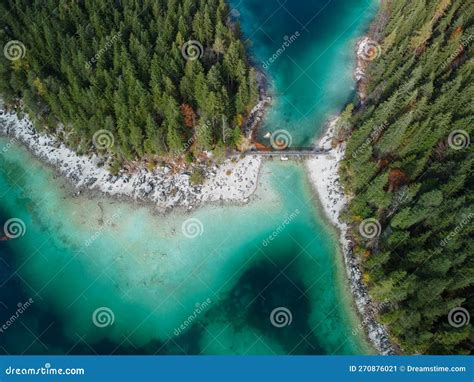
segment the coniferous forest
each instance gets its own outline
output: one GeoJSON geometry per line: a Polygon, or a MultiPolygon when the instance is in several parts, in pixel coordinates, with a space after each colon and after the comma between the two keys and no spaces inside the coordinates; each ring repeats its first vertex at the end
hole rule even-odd
{"type": "MultiPolygon", "coordinates": [[[[349,105],[339,118],[337,137],[346,143],[346,154],[341,166],[341,180],[350,201],[344,217],[351,227],[354,252],[362,264],[363,280],[377,306],[377,316],[387,327],[393,343],[405,354],[470,354],[474,346],[472,325],[457,325],[453,313],[474,312],[474,188],[472,139],[474,135],[474,0],[388,0],[382,1],[381,10],[370,32],[375,43],[360,88],[365,96],[357,106],[349,105]]],[[[113,136],[114,144],[106,149],[120,162],[155,156],[197,155],[201,151],[240,147],[242,140],[242,126],[258,99],[257,72],[250,66],[240,34],[225,0],[1,0],[0,45],[7,46],[9,41],[20,41],[21,60],[0,60],[0,93],[7,105],[27,112],[37,126],[59,136],[80,154],[94,150],[94,134],[105,130],[113,136]]]]}
{"type": "Polygon", "coordinates": [[[22,60],[0,60],[0,92],[9,104],[21,99],[25,110],[33,119],[40,120],[36,127],[47,126],[50,132],[61,132],[68,144],[83,153],[91,150],[94,133],[104,129],[112,133],[115,143],[110,149],[118,158],[130,160],[149,155],[173,155],[193,150],[198,151],[237,146],[241,138],[241,126],[248,112],[257,101],[258,94],[255,71],[249,67],[237,24],[233,26],[230,11],[224,0],[175,0],[111,1],[94,0],[78,1],[52,1],[3,0],[0,4],[3,24],[0,29],[0,39],[3,47],[8,41],[19,40],[23,45],[22,60]]]}
{"type": "Polygon", "coordinates": [[[346,136],[350,134],[342,170],[343,182],[352,200],[345,218],[352,224],[356,243],[355,251],[363,263],[363,276],[371,295],[379,304],[380,320],[387,324],[393,340],[407,354],[459,354],[472,352],[472,325],[457,325],[455,313],[464,314],[466,321],[474,308],[473,290],[474,262],[473,150],[470,141],[474,135],[473,99],[474,61],[474,2],[465,0],[417,1],[404,0],[385,2],[378,19],[374,24],[373,34],[380,47],[378,57],[370,62],[365,92],[367,96],[362,105],[351,113],[343,113],[346,136]],[[363,225],[373,226],[364,234],[363,225]]]}

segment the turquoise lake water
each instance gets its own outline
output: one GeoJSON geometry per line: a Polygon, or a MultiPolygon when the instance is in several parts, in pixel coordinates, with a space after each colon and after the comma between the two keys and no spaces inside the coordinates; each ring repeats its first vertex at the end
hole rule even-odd
{"type": "MultiPolygon", "coordinates": [[[[15,217],[25,223],[24,236],[8,241],[0,241],[0,325],[20,310],[18,317],[0,335],[0,352],[19,354],[362,354],[370,352],[353,310],[337,248],[337,236],[325,221],[309,186],[302,166],[295,163],[268,162],[263,166],[256,197],[246,206],[208,206],[187,214],[177,211],[165,216],[155,215],[151,209],[100,197],[71,197],[71,187],[21,147],[8,145],[8,139],[0,137],[0,224],[15,217]],[[190,220],[198,223],[199,236],[184,235],[182,225],[190,220]]],[[[365,1],[304,1],[284,3],[284,9],[276,0],[231,2],[238,11],[244,34],[253,41],[251,52],[256,62],[264,62],[285,37],[300,27],[301,35],[268,69],[276,99],[264,129],[287,129],[297,144],[306,144],[319,134],[326,118],[339,110],[352,95],[352,44],[374,14],[375,8],[365,1]],[[301,67],[312,80],[300,77],[301,67]],[[319,55],[322,60],[310,65],[319,55]]]]}
{"type": "Polygon", "coordinates": [[[338,114],[347,102],[352,99],[355,87],[352,71],[354,67],[354,52],[356,40],[361,34],[375,14],[379,2],[370,0],[345,1],[319,0],[295,1],[265,0],[232,0],[232,5],[238,10],[241,26],[257,65],[269,73],[274,99],[274,104],[268,115],[267,121],[260,131],[260,139],[268,131],[272,132],[283,129],[290,133],[293,147],[310,146],[322,131],[329,116],[338,114]],[[269,62],[271,57],[276,57],[273,62],[269,62]],[[279,50],[284,49],[284,53],[278,54],[279,50]]]}

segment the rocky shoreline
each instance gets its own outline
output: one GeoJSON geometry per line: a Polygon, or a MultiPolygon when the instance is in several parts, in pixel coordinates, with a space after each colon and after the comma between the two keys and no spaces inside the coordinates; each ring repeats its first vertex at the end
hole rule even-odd
{"type": "Polygon", "coordinates": [[[367,92],[368,80],[366,73],[368,66],[370,61],[376,58],[380,53],[380,46],[368,36],[361,37],[356,43],[355,56],[356,54],[356,67],[354,71],[354,75],[356,82],[357,93],[360,104],[364,104],[364,103],[368,96],[367,92]]]}
{"type": "MultiPolygon", "coordinates": [[[[367,287],[363,281],[360,263],[353,250],[354,245],[350,231],[350,227],[344,222],[340,220],[342,211],[348,207],[349,199],[345,194],[339,180],[339,165],[345,154],[345,143],[333,144],[334,131],[339,117],[336,117],[330,120],[324,136],[318,141],[317,148],[329,150],[329,155],[321,156],[307,160],[305,163],[310,180],[319,197],[326,215],[332,223],[339,230],[341,247],[350,288],[359,314],[361,318],[361,324],[366,333],[368,338],[377,351],[383,355],[391,355],[398,354],[390,340],[387,328],[377,321],[377,314],[383,305],[379,306],[374,303],[369,294],[367,287]]],[[[357,82],[357,95],[362,104],[367,96],[366,91],[367,78],[366,71],[368,65],[367,50],[368,45],[373,46],[374,42],[367,35],[357,40],[356,47],[357,64],[353,74],[357,82]]]]}
{"type": "MultiPolygon", "coordinates": [[[[150,203],[161,212],[166,212],[179,206],[190,210],[209,203],[222,202],[240,204],[247,203],[256,190],[262,161],[261,157],[248,155],[244,156],[237,154],[230,157],[219,165],[215,164],[211,165],[193,164],[203,175],[204,181],[203,185],[193,185],[190,181],[189,169],[182,169],[177,172],[167,166],[155,168],[152,172],[143,165],[133,172],[122,170],[116,175],[112,175],[104,166],[108,159],[94,154],[79,156],[54,136],[38,132],[27,117],[20,120],[16,113],[6,111],[0,97],[0,136],[6,136],[22,143],[32,154],[51,166],[61,175],[68,179],[76,189],[75,196],[84,191],[97,191],[109,196],[129,198],[135,201],[150,203]]],[[[257,129],[264,119],[265,114],[272,101],[272,97],[267,94],[268,82],[264,72],[257,71],[257,82],[259,94],[258,102],[250,112],[242,128],[248,142],[253,142],[257,129]]]]}
{"type": "Polygon", "coordinates": [[[257,81],[259,92],[259,101],[255,107],[251,111],[242,128],[244,135],[248,140],[252,142],[255,138],[258,128],[264,119],[267,109],[272,103],[272,97],[268,95],[268,82],[265,74],[260,71],[257,71],[257,81]]]}
{"type": "Polygon", "coordinates": [[[386,328],[377,321],[376,314],[379,309],[373,302],[370,297],[366,286],[363,282],[359,261],[353,251],[353,244],[350,233],[350,227],[340,220],[341,213],[348,205],[349,200],[344,193],[339,180],[339,163],[344,158],[345,148],[345,142],[333,148],[333,132],[338,119],[334,118],[330,122],[325,134],[318,143],[318,147],[329,151],[329,155],[323,155],[307,160],[305,164],[311,182],[319,197],[326,215],[332,223],[339,230],[341,247],[350,288],[358,311],[362,320],[362,325],[365,330],[370,341],[378,352],[383,355],[397,354],[390,342],[386,328]]]}
{"type": "Polygon", "coordinates": [[[112,175],[104,166],[105,159],[94,154],[79,156],[56,138],[36,131],[31,121],[26,117],[20,120],[15,113],[9,113],[0,107],[0,135],[9,137],[16,142],[23,143],[32,154],[51,166],[60,174],[72,182],[76,195],[84,191],[99,191],[108,196],[130,198],[135,201],[150,202],[160,211],[165,212],[175,207],[182,207],[188,209],[193,209],[205,203],[218,202],[246,203],[256,190],[262,159],[252,156],[228,158],[222,165],[203,166],[205,182],[201,185],[191,185],[189,172],[185,170],[175,172],[167,166],[157,168],[151,171],[143,166],[132,172],[122,170],[116,175],[112,175]]]}

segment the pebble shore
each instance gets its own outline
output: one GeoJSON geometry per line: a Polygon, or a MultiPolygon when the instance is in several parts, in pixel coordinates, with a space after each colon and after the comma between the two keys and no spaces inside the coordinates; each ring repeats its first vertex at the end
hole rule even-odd
{"type": "Polygon", "coordinates": [[[25,145],[32,154],[53,167],[59,173],[71,181],[78,193],[87,190],[99,191],[111,196],[125,197],[144,202],[151,202],[160,210],[166,211],[174,207],[183,207],[189,209],[196,208],[204,203],[221,201],[239,203],[246,203],[255,191],[258,183],[258,177],[261,165],[261,158],[252,156],[229,158],[223,164],[203,167],[205,182],[201,185],[191,185],[189,172],[185,170],[178,172],[173,171],[168,167],[159,167],[151,171],[143,167],[131,173],[122,170],[116,175],[112,175],[104,165],[104,158],[95,154],[85,155],[78,155],[55,137],[42,133],[37,132],[28,118],[19,119],[16,114],[0,109],[0,135],[6,136],[25,145]]]}

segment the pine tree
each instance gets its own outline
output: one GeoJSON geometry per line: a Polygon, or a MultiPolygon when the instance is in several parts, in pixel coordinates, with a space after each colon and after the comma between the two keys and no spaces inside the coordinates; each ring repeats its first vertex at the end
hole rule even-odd
{"type": "Polygon", "coordinates": [[[230,142],[219,127],[222,115],[229,121],[234,121],[237,115],[235,107],[238,92],[239,108],[244,118],[256,102],[256,75],[250,69],[237,27],[228,25],[228,8],[224,0],[207,0],[143,0],[139,7],[135,2],[120,3],[111,8],[97,1],[81,2],[70,2],[59,7],[53,2],[17,0],[7,0],[0,5],[5,27],[0,32],[0,41],[4,46],[8,40],[21,40],[27,48],[26,57],[16,61],[0,60],[0,92],[7,104],[22,99],[27,113],[33,116],[40,131],[45,125],[51,133],[60,122],[67,130],[68,142],[73,148],[88,147],[95,132],[109,125],[108,115],[113,122],[116,142],[114,154],[121,157],[115,164],[121,163],[123,159],[138,159],[147,154],[165,155],[168,149],[180,156],[184,151],[176,149],[191,135],[189,119],[183,117],[179,105],[190,105],[197,123],[200,118],[211,122],[210,140],[204,145],[209,148],[221,141],[230,142]],[[196,60],[187,60],[181,49],[190,40],[203,46],[196,60]]]}

